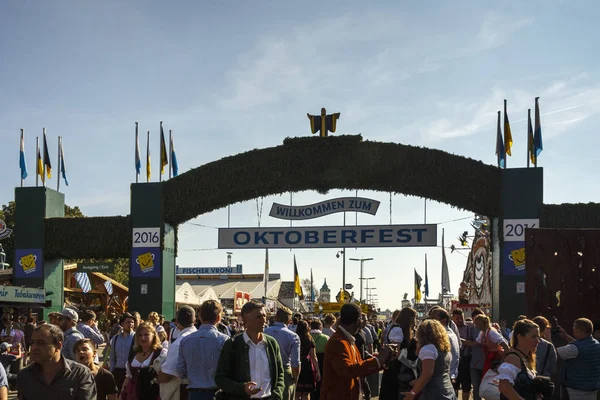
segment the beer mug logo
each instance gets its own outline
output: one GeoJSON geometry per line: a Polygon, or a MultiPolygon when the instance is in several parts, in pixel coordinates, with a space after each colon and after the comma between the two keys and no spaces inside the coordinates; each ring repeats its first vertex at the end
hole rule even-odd
{"type": "Polygon", "coordinates": [[[136,263],[141,266],[140,267],[142,273],[147,273],[153,271],[154,267],[154,260],[155,256],[152,252],[148,252],[146,253],[140,254],[136,259],[136,263]]]}
{"type": "Polygon", "coordinates": [[[36,264],[37,256],[33,254],[28,254],[22,257],[21,257],[19,261],[19,265],[22,266],[23,270],[25,274],[29,274],[35,272],[36,270],[36,264]]]}
{"type": "Polygon", "coordinates": [[[509,258],[513,263],[516,269],[520,271],[524,270],[526,268],[525,261],[525,248],[520,248],[518,249],[512,250],[509,256],[509,258]]]}

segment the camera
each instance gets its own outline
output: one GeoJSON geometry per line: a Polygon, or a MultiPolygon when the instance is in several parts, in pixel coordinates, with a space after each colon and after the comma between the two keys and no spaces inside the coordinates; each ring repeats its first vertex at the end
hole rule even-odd
{"type": "Polygon", "coordinates": [[[551,333],[555,335],[559,334],[560,332],[560,327],[558,326],[552,326],[551,329],[551,333]]]}

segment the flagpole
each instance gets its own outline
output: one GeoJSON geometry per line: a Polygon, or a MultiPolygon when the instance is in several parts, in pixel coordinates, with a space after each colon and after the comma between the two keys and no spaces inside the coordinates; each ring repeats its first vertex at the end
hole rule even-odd
{"type": "Polygon", "coordinates": [[[159,182],[162,182],[162,147],[163,129],[162,124],[163,126],[163,121],[160,121],[160,126],[159,145],[159,171],[159,182]]]}
{"type": "MultiPolygon", "coordinates": [[[[149,164],[148,163],[148,159],[150,152],[150,143],[149,145],[150,139],[150,131],[147,131],[147,160],[146,158],[147,169],[148,169],[149,164]]],[[[148,184],[150,176],[149,175],[147,170],[147,182],[148,184]]]]}
{"type": "MultiPolygon", "coordinates": [[[[138,122],[135,122],[135,127],[136,125],[135,132],[135,142],[134,147],[136,152],[136,154],[139,147],[139,139],[138,126],[138,122]]],[[[139,183],[139,175],[137,169],[137,164],[136,166],[136,183],[139,183]]],[[[141,169],[141,156],[140,158],[140,171],[141,169]]],[[[135,160],[136,162],[138,161],[136,160],[135,160]]]]}
{"type": "MultiPolygon", "coordinates": [[[[45,181],[46,179],[46,161],[45,157],[46,151],[46,147],[44,147],[44,156],[42,157],[43,169],[42,182],[44,187],[46,187],[45,181]]],[[[43,132],[44,142],[45,144],[47,142],[46,137],[46,130],[47,129],[43,128],[43,132]]]]}
{"type": "Polygon", "coordinates": [[[170,128],[169,133],[169,153],[168,157],[169,161],[169,179],[173,178],[172,177],[172,166],[173,168],[172,159],[172,131],[170,128]]]}
{"type": "Polygon", "coordinates": [[[528,116],[527,137],[527,144],[528,142],[527,149],[527,168],[531,167],[530,166],[530,156],[531,152],[533,149],[533,141],[532,139],[530,144],[530,135],[529,128],[531,125],[531,109],[528,109],[528,116]]]}
{"type": "MultiPolygon", "coordinates": [[[[24,185],[23,173],[21,170],[21,187],[25,186],[24,185]]],[[[21,129],[21,141],[24,142],[24,129],[21,129]]],[[[23,147],[23,152],[24,150],[24,145],[23,147]]],[[[20,150],[21,152],[21,147],[20,150]]],[[[21,155],[20,156],[21,158],[21,155]]]]}
{"type": "Polygon", "coordinates": [[[38,186],[39,180],[38,162],[39,146],[39,137],[36,137],[36,144],[35,161],[36,179],[36,187],[38,186]]]}
{"type": "MultiPolygon", "coordinates": [[[[505,162],[504,168],[507,169],[507,163],[508,159],[506,150],[507,146],[506,140],[504,140],[504,151],[505,149],[504,164],[505,162]]],[[[504,121],[506,121],[507,107],[507,101],[508,100],[504,99],[504,121]]],[[[504,131],[503,133],[505,138],[506,132],[506,122],[504,122],[504,131]]]]}
{"type": "Polygon", "coordinates": [[[60,136],[58,136],[58,152],[57,165],[58,169],[57,182],[57,192],[59,192],[60,186],[61,163],[61,143],[62,137],[60,136]]]}
{"type": "MultiPolygon", "coordinates": [[[[536,117],[534,132],[534,142],[532,146],[532,150],[536,152],[536,155],[534,159],[534,167],[537,168],[538,158],[537,151],[535,148],[535,130],[537,127],[537,125],[540,113],[539,112],[539,97],[536,97],[535,100],[535,119],[536,117]]],[[[541,121],[540,123],[540,133],[541,131],[541,121]]],[[[541,138],[541,132],[540,134],[540,140],[541,138]]]]}

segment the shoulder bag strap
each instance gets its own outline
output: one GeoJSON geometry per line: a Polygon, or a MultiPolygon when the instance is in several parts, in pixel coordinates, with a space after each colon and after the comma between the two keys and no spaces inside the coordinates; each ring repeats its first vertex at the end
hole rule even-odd
{"type": "Polygon", "coordinates": [[[116,349],[117,339],[120,334],[116,334],[118,335],[115,335],[114,339],[113,339],[112,352],[114,355],[114,363],[116,369],[117,357],[117,353],[116,349]]]}

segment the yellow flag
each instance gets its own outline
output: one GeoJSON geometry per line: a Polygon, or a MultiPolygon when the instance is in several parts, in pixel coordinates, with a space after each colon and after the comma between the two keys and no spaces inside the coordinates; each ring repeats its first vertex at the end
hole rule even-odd
{"type": "Polygon", "coordinates": [[[297,268],[296,260],[294,255],[294,294],[296,294],[301,298],[299,299],[303,299],[303,293],[297,268]]]}
{"type": "Polygon", "coordinates": [[[509,120],[507,113],[507,100],[504,100],[504,139],[505,151],[508,156],[512,156],[511,151],[511,149],[513,142],[510,125],[509,120]]]}

